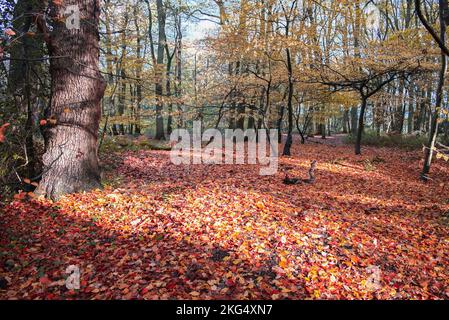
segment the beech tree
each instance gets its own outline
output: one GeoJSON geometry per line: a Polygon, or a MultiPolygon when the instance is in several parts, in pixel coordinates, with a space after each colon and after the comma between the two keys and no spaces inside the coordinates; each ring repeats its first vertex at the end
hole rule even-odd
{"type": "Polygon", "coordinates": [[[440,59],[440,68],[438,76],[438,82],[436,92],[436,100],[435,107],[432,113],[431,118],[432,117],[429,135],[429,141],[425,149],[424,166],[420,177],[424,180],[428,180],[434,152],[436,146],[439,126],[440,116],[443,100],[445,77],[447,70],[447,60],[449,55],[449,51],[446,45],[446,30],[449,23],[449,8],[447,0],[439,0],[439,36],[437,33],[429,23],[422,13],[420,0],[415,0],[415,4],[418,17],[440,48],[441,52],[440,59]]]}
{"type": "Polygon", "coordinates": [[[72,0],[62,3],[58,1],[52,1],[49,6],[51,30],[46,24],[42,16],[38,16],[38,23],[45,37],[50,56],[51,94],[51,102],[45,112],[45,119],[42,123],[45,142],[45,153],[43,157],[44,168],[41,181],[36,193],[55,199],[62,195],[96,188],[100,187],[100,171],[97,150],[98,131],[101,114],[101,108],[100,104],[105,88],[105,83],[99,71],[99,38],[98,27],[100,11],[100,0],[72,0]],[[79,8],[80,18],[79,29],[68,29],[67,24],[63,19],[68,5],[74,5],[79,8]]]}

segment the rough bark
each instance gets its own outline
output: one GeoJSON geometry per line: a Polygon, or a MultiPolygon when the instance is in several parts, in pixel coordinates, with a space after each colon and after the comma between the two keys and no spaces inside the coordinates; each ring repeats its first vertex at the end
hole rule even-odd
{"type": "Polygon", "coordinates": [[[56,199],[65,194],[73,193],[90,190],[100,187],[100,171],[97,153],[97,145],[99,124],[101,113],[101,101],[105,88],[105,83],[98,69],[99,59],[99,41],[98,26],[100,11],[100,0],[75,0],[64,5],[74,4],[79,6],[81,19],[79,30],[74,29],[68,30],[64,22],[56,17],[63,16],[64,8],[51,1],[50,14],[53,22],[52,31],[47,39],[50,55],[54,57],[64,57],[50,60],[51,87],[52,91],[51,102],[46,111],[47,118],[55,119],[52,123],[48,123],[44,130],[45,146],[43,177],[37,190],[37,194],[56,199]]]}

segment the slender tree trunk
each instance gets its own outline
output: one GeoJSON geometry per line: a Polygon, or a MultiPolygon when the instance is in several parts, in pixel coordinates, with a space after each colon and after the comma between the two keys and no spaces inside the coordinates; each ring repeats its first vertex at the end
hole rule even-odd
{"type": "Polygon", "coordinates": [[[288,93],[287,107],[288,111],[288,133],[286,142],[284,147],[283,154],[285,156],[291,156],[291,147],[293,143],[293,89],[294,91],[293,84],[293,71],[291,57],[290,49],[287,49],[287,64],[289,76],[288,93]]]}
{"type": "Polygon", "coordinates": [[[350,121],[351,125],[350,131],[353,136],[356,136],[358,131],[357,125],[358,117],[358,107],[354,107],[350,109],[351,123],[350,121]]]}
{"type": "Polygon", "coordinates": [[[155,92],[157,101],[156,110],[156,134],[155,139],[160,140],[165,139],[164,126],[164,122],[162,113],[163,109],[163,103],[162,98],[163,94],[162,75],[162,67],[164,63],[164,57],[166,41],[166,33],[165,29],[166,21],[166,13],[164,5],[163,0],[157,0],[156,2],[157,6],[158,18],[159,36],[158,40],[157,61],[156,81],[155,92]]]}
{"type": "Polygon", "coordinates": [[[344,134],[348,134],[349,132],[348,128],[349,116],[349,112],[346,108],[343,112],[343,117],[342,121],[343,131],[344,134]]]}
{"type": "Polygon", "coordinates": [[[137,48],[136,52],[138,61],[138,64],[136,68],[136,76],[138,80],[136,87],[136,94],[135,117],[135,134],[140,136],[141,132],[141,121],[140,117],[141,105],[143,99],[142,84],[143,61],[140,60],[143,58],[142,47],[142,40],[141,33],[139,25],[138,16],[138,8],[137,5],[134,9],[134,20],[137,36],[137,48]]]}
{"type": "Polygon", "coordinates": [[[322,139],[326,139],[327,138],[326,131],[326,124],[322,123],[321,125],[320,123],[320,131],[322,139]]]}
{"type": "Polygon", "coordinates": [[[279,114],[276,126],[278,131],[278,143],[282,143],[283,128],[282,124],[284,119],[285,107],[284,103],[283,105],[282,103],[280,110],[279,109],[279,114]]]}
{"type": "Polygon", "coordinates": [[[421,101],[419,106],[420,110],[419,115],[416,122],[416,128],[421,131],[426,131],[425,128],[425,121],[426,109],[427,109],[429,105],[429,101],[428,97],[429,97],[431,93],[430,88],[425,89],[427,90],[422,90],[421,101]]]}
{"type": "Polygon", "coordinates": [[[415,106],[414,101],[415,103],[416,93],[415,88],[412,87],[411,90],[411,95],[410,100],[408,106],[408,126],[407,130],[408,134],[412,134],[414,130],[414,126],[415,110],[415,106]]]}
{"type": "MultiPolygon", "coordinates": [[[[113,86],[114,84],[113,59],[114,61],[112,46],[111,18],[111,14],[109,10],[109,7],[111,3],[110,0],[106,0],[105,3],[104,13],[106,36],[105,34],[106,57],[107,80],[109,86],[113,86]]],[[[106,107],[107,117],[116,115],[115,101],[114,94],[112,94],[106,99],[106,107]]],[[[110,127],[113,135],[116,136],[119,134],[116,125],[113,123],[110,127]]]]}
{"type": "Polygon", "coordinates": [[[244,130],[245,124],[245,117],[246,107],[245,103],[239,103],[237,109],[237,113],[236,128],[239,129],[244,130]]]}
{"type": "MultiPolygon", "coordinates": [[[[180,13],[177,17],[176,31],[177,35],[176,54],[175,53],[176,65],[176,69],[175,94],[177,99],[180,100],[182,92],[181,87],[182,89],[182,41],[183,37],[182,32],[182,23],[181,16],[180,13]]],[[[178,101],[177,103],[178,115],[178,119],[177,123],[179,129],[184,126],[183,115],[182,103],[178,101]]]]}
{"type": "Polygon", "coordinates": [[[364,129],[364,120],[365,112],[367,104],[367,98],[362,96],[362,101],[358,124],[357,134],[355,146],[355,154],[357,155],[361,155],[361,147],[362,137],[364,129]]]}
{"type": "Polygon", "coordinates": [[[254,112],[252,108],[251,110],[248,118],[247,127],[249,129],[256,129],[256,122],[254,116],[254,112]]]}
{"type": "MultiPolygon", "coordinates": [[[[443,98],[443,92],[445,79],[445,75],[447,68],[447,56],[443,53],[441,56],[441,65],[437,90],[436,95],[436,105],[431,119],[431,123],[429,135],[429,141],[426,148],[425,153],[424,165],[421,176],[423,180],[428,180],[428,175],[430,172],[431,165],[432,163],[434,150],[436,143],[438,133],[439,123],[439,117],[441,109],[443,98]]],[[[442,34],[442,38],[444,37],[442,34]]]]}
{"type": "MultiPolygon", "coordinates": [[[[425,152],[424,165],[421,175],[421,178],[426,181],[428,180],[428,175],[429,175],[433,158],[434,149],[436,144],[438,134],[439,118],[443,101],[443,95],[445,80],[445,75],[447,71],[447,56],[441,49],[441,64],[439,73],[438,84],[436,92],[436,103],[433,115],[431,115],[431,120],[429,136],[429,141],[425,152]]],[[[442,43],[446,43],[446,30],[447,26],[446,21],[448,17],[447,0],[439,0],[439,12],[440,34],[440,39],[442,43]]]]}
{"type": "MultiPolygon", "coordinates": [[[[120,93],[119,97],[118,114],[119,115],[122,120],[125,112],[126,94],[126,81],[125,83],[126,75],[125,71],[122,67],[121,74],[120,93]]],[[[125,135],[125,127],[122,121],[118,125],[118,130],[120,135],[125,135]]]]}
{"type": "MultiPolygon", "coordinates": [[[[166,74],[166,95],[168,99],[171,99],[172,93],[171,85],[172,83],[172,79],[171,75],[173,58],[174,58],[177,49],[176,48],[176,44],[174,49],[173,54],[170,54],[168,45],[166,45],[165,48],[167,57],[166,74]]],[[[167,130],[167,135],[170,136],[173,130],[173,102],[169,100],[168,105],[168,109],[167,130]]]]}
{"type": "MultiPolygon", "coordinates": [[[[19,41],[13,41],[11,44],[11,59],[8,78],[8,88],[9,94],[15,98],[17,111],[27,115],[24,125],[25,145],[25,149],[28,162],[27,164],[26,177],[32,179],[36,177],[36,159],[33,134],[36,130],[35,119],[37,112],[38,114],[39,95],[44,95],[40,86],[38,74],[42,73],[43,63],[34,60],[32,64],[27,59],[34,59],[38,60],[44,56],[44,42],[42,36],[32,36],[28,34],[32,25],[33,19],[32,15],[44,9],[42,3],[28,0],[18,0],[14,8],[13,26],[23,34],[19,41]]],[[[18,119],[22,118],[17,115],[18,119]]]]}
{"type": "Polygon", "coordinates": [[[100,11],[100,0],[80,0],[72,2],[79,6],[81,19],[79,30],[74,29],[70,30],[57,18],[64,15],[64,8],[51,1],[50,10],[53,23],[53,29],[47,40],[50,56],[68,57],[50,60],[51,87],[52,91],[51,102],[46,112],[47,117],[54,119],[53,123],[49,123],[44,130],[45,146],[46,151],[43,158],[44,168],[42,179],[36,193],[55,199],[65,194],[100,188],[100,171],[97,153],[97,145],[99,125],[101,114],[101,101],[105,88],[105,83],[99,71],[99,38],[98,27],[100,11]]]}

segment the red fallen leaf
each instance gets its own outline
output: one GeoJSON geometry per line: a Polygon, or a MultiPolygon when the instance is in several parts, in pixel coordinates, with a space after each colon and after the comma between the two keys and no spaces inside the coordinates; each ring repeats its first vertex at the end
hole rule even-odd
{"type": "Polygon", "coordinates": [[[175,288],[177,286],[177,282],[174,280],[172,281],[170,281],[166,286],[166,288],[170,290],[175,288]]]}
{"type": "Polygon", "coordinates": [[[41,284],[48,285],[53,282],[48,278],[49,277],[44,276],[40,278],[39,281],[41,284]]]}
{"type": "Polygon", "coordinates": [[[148,293],[149,291],[150,290],[146,287],[142,289],[140,293],[142,294],[140,295],[144,295],[148,293]]]}
{"type": "Polygon", "coordinates": [[[55,299],[56,296],[52,293],[50,293],[46,295],[46,299],[49,300],[55,299]]]}
{"type": "Polygon", "coordinates": [[[235,286],[235,282],[231,279],[227,279],[226,281],[226,285],[229,287],[231,287],[235,286]]]}
{"type": "Polygon", "coordinates": [[[72,289],[68,291],[67,292],[66,294],[70,296],[73,296],[77,294],[78,293],[74,290],[72,289]]]}

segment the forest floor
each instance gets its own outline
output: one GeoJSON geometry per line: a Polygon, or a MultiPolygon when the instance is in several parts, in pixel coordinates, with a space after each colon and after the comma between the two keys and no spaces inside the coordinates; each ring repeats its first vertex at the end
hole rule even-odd
{"type": "Polygon", "coordinates": [[[103,190],[68,196],[57,202],[18,199],[0,208],[0,253],[1,299],[324,299],[449,299],[449,223],[444,217],[449,210],[449,168],[446,163],[437,161],[433,166],[432,181],[425,184],[418,179],[422,155],[420,151],[411,152],[393,149],[365,148],[362,157],[353,156],[353,146],[311,143],[302,146],[295,142],[292,158],[281,158],[281,168],[291,167],[291,175],[305,178],[311,161],[318,160],[317,182],[313,185],[285,186],[283,170],[274,176],[260,177],[257,166],[210,166],[206,165],[176,166],[170,163],[169,153],[165,151],[128,151],[102,156],[108,171],[104,177],[107,185],[103,190]],[[66,269],[71,264],[81,269],[81,290],[68,290],[65,285],[66,269]]]}

